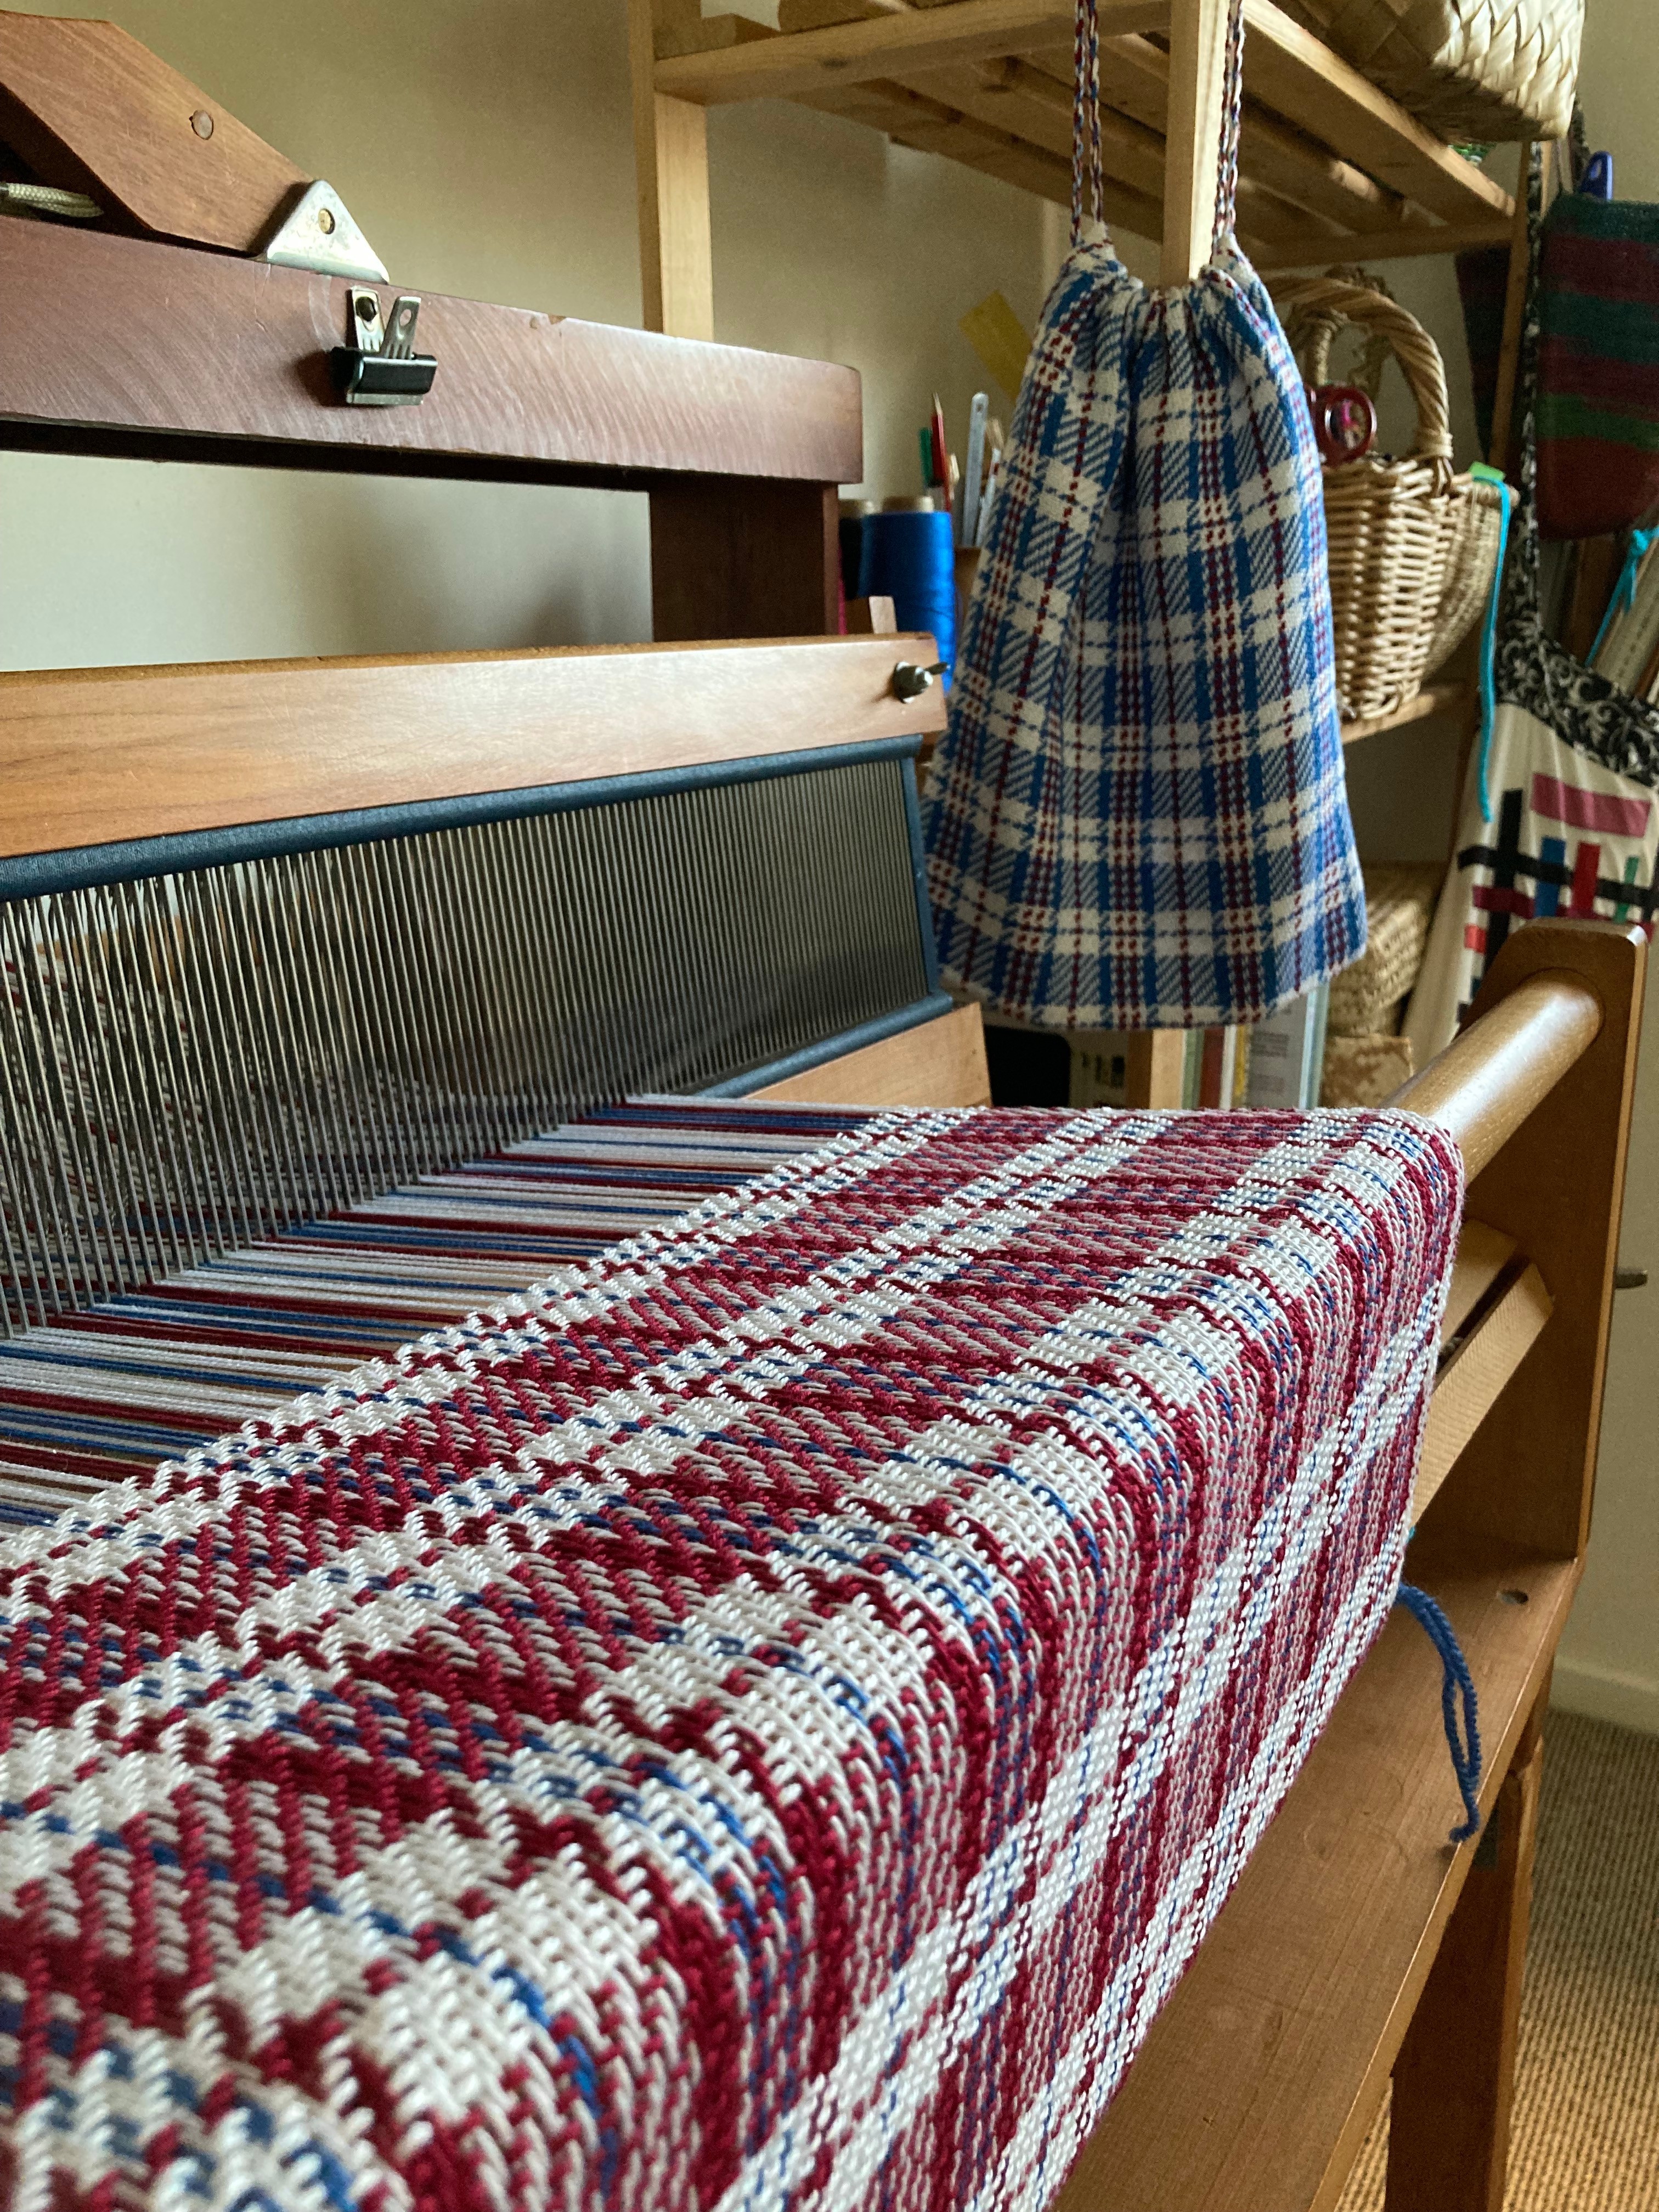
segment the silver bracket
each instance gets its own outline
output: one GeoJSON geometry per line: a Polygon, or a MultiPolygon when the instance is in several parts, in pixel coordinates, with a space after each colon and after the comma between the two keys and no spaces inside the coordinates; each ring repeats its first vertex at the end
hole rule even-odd
{"type": "Polygon", "coordinates": [[[337,380],[348,405],[390,406],[417,404],[433,386],[437,366],[435,356],[416,352],[414,343],[421,301],[417,295],[400,295],[394,299],[389,315],[383,317],[379,295],[368,287],[353,286],[348,295],[348,343],[334,349],[331,359],[337,380]]]}
{"type": "Polygon", "coordinates": [[[333,188],[324,180],[313,182],[272,234],[258,257],[273,264],[384,283],[390,282],[387,271],[333,188]]]}

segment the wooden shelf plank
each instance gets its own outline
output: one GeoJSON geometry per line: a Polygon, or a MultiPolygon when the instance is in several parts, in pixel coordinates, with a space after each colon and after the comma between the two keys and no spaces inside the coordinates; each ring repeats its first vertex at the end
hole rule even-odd
{"type": "MultiPolygon", "coordinates": [[[[1339,231],[1391,232],[1406,218],[1406,202],[1313,138],[1268,113],[1259,103],[1247,100],[1241,133],[1241,183],[1269,191],[1307,216],[1330,221],[1339,231]]],[[[1146,37],[1125,34],[1101,40],[1102,98],[1109,112],[1163,136],[1167,118],[1169,55],[1146,37]]],[[[1058,46],[1030,52],[1015,65],[1044,79],[1066,115],[1070,112],[1072,61],[1070,49],[1058,46]]],[[[1318,232],[1317,222],[1303,222],[1302,238],[1318,232]]]]}
{"type": "MultiPolygon", "coordinates": [[[[1368,230],[1352,240],[1352,252],[1368,261],[1437,256],[1510,245],[1510,225],[1508,220],[1492,217],[1472,223],[1429,224],[1419,222],[1407,222],[1393,230],[1368,230]]],[[[1261,273],[1268,274],[1307,269],[1332,260],[1329,240],[1309,227],[1297,234],[1280,233],[1258,263],[1261,273]]]]}
{"type": "MultiPolygon", "coordinates": [[[[882,131],[897,144],[946,158],[1061,206],[1070,208],[1070,160],[963,112],[917,88],[937,81],[932,73],[917,73],[915,85],[887,80],[865,82],[800,100],[799,104],[882,131]]],[[[1158,198],[1108,175],[1103,209],[1111,225],[1155,240],[1161,225],[1161,205],[1158,198]]]]}
{"type": "Polygon", "coordinates": [[[1352,66],[1267,0],[1243,0],[1246,26],[1244,63],[1246,88],[1269,108],[1345,155],[1370,174],[1448,222],[1472,222],[1493,216],[1506,223],[1512,212],[1511,197],[1485,173],[1440,141],[1352,66]]]}
{"type": "MultiPolygon", "coordinates": [[[[897,67],[921,69],[1017,52],[1023,43],[1040,43],[1066,35],[1075,21],[1075,0],[951,0],[951,4],[832,25],[703,53],[666,58],[658,62],[654,82],[659,94],[708,105],[769,96],[794,97],[832,89],[837,85],[888,76],[897,67]]],[[[1102,34],[1164,28],[1169,21],[1170,0],[1102,0],[1098,15],[1102,34]]]]}
{"type": "MultiPolygon", "coordinates": [[[[1447,1846],[1458,1802],[1441,1723],[1439,1660],[1415,1623],[1396,1613],[1358,1672],[1060,2194],[1057,2212],[1329,2212],[1364,2137],[1474,1852],[1447,1846]]],[[[1546,1674],[1579,1575],[1576,1562],[1544,1560],[1496,1543],[1462,1553],[1426,1528],[1412,1547],[1407,1570],[1449,1613],[1478,1683],[1486,1766],[1481,1801],[1490,1809],[1546,1674]]]]}
{"type": "Polygon", "coordinates": [[[1441,678],[1432,682],[1398,708],[1381,716],[1348,720],[1342,724],[1342,742],[1346,746],[1384,732],[1406,726],[1452,708],[1470,696],[1470,684],[1466,678],[1441,678]]]}
{"type": "MultiPolygon", "coordinates": [[[[1049,164],[1047,197],[1070,206],[1071,93],[1012,57],[988,63],[962,64],[925,70],[906,68],[896,78],[904,88],[945,105],[973,125],[981,126],[1012,149],[1006,180],[1018,181],[1012,163],[1049,164]]],[[[1103,162],[1111,190],[1109,220],[1154,240],[1162,225],[1163,138],[1126,119],[1102,113],[1103,162]]],[[[902,143],[928,149],[927,137],[895,133],[902,143]]]]}
{"type": "MultiPolygon", "coordinates": [[[[1267,0],[1247,0],[1247,106],[1241,223],[1272,267],[1298,266],[1340,253],[1351,234],[1363,234],[1364,252],[1399,258],[1501,239],[1512,211],[1510,196],[1267,0]],[[1413,204],[1440,221],[1413,219],[1413,204]]],[[[775,95],[833,103],[860,82],[884,81],[951,106],[963,121],[1007,130],[994,173],[1054,198],[1053,181],[1040,163],[1035,188],[1018,170],[1024,147],[1064,156],[1039,108],[1040,88],[1016,73],[1022,58],[1055,82],[1060,108],[1069,105],[1071,6],[1064,0],[945,0],[945,3],[871,15],[659,59],[658,93],[704,104],[775,95]],[[936,73],[999,62],[1011,72],[999,87],[985,76],[945,85],[936,73]],[[1012,92],[1006,117],[992,112],[1001,91],[1012,92]]],[[[1169,57],[1139,33],[1167,24],[1170,0],[1118,0],[1101,10],[1103,99],[1133,125],[1163,132],[1169,57]]],[[[1158,201],[1153,180],[1119,164],[1119,184],[1158,201]]],[[[949,150],[958,159],[981,152],[966,128],[949,150]]],[[[827,0],[825,15],[836,4],[852,12],[856,0],[827,0]]]]}
{"type": "Polygon", "coordinates": [[[429,475],[648,486],[653,478],[692,473],[836,484],[863,475],[860,379],[847,368],[433,295],[422,298],[419,339],[440,363],[434,388],[417,407],[348,408],[331,385],[326,352],[344,338],[349,286],[343,281],[210,252],[0,216],[0,447],[429,475]],[[98,343],[65,345],[63,309],[69,300],[97,321],[98,343]]]}
{"type": "Polygon", "coordinates": [[[1455,1462],[1550,1319],[1553,1305],[1536,1267],[1529,1264],[1515,1274],[1491,1309],[1476,1322],[1441,1364],[1428,1416],[1413,1498],[1413,1515],[1419,1519],[1451,1473],[1455,1462]]]}

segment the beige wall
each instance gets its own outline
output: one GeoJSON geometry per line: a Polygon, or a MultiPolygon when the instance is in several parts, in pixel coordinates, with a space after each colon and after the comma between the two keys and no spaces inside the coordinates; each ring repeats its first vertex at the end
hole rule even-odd
{"type": "MultiPolygon", "coordinates": [[[[0,666],[634,639],[648,632],[643,501],[613,495],[0,456],[0,666]]],[[[343,196],[399,283],[629,323],[640,313],[622,0],[56,0],[62,13],[112,15],[343,196]]],[[[716,113],[712,125],[718,333],[724,340],[853,362],[865,374],[868,486],[878,494],[915,488],[914,434],[936,387],[960,422],[976,375],[956,319],[994,285],[1030,321],[1061,242],[1057,215],[990,182],[805,111],[769,106],[716,113]]],[[[1659,1286],[1623,1299],[1617,1316],[1595,1543],[1557,1683],[1565,1701],[1659,1731],[1659,1517],[1654,1505],[1659,1286]]],[[[1590,0],[1584,83],[1593,137],[1616,149],[1622,191],[1659,198],[1659,70],[1649,0],[1590,0]]],[[[1376,740],[1352,757],[1351,780],[1363,843],[1375,856],[1438,857],[1451,801],[1455,733],[1432,725],[1376,740]]],[[[1393,265],[1395,291],[1437,331],[1447,351],[1461,453],[1471,459],[1473,432],[1455,284],[1445,264],[1393,265]]],[[[1642,1088],[1625,1252],[1659,1271],[1659,1029],[1642,1088]]],[[[98,343],[95,321],[68,313],[66,343],[98,343]]]]}

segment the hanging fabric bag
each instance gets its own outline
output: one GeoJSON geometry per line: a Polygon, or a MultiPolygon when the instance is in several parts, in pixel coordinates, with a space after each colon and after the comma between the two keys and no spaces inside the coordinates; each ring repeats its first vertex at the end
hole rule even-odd
{"type": "Polygon", "coordinates": [[[1540,345],[1536,425],[1538,521],[1543,538],[1558,540],[1601,535],[1632,526],[1659,505],[1659,205],[1600,199],[1563,191],[1544,220],[1537,279],[1540,345]]]}
{"type": "Polygon", "coordinates": [[[1073,246],[1045,309],[1015,414],[1000,490],[964,629],[950,721],[925,793],[924,818],[941,963],[947,980],[1016,1019],[1063,1029],[1193,1028],[1261,1019],[1334,973],[1364,950],[1364,897],[1347,809],[1335,690],[1320,462],[1299,377],[1266,290],[1232,240],[1243,30],[1234,0],[1212,259],[1192,284],[1152,290],[1128,275],[1108,240],[1085,237],[1085,198],[1097,220],[1102,189],[1097,130],[1098,64],[1093,0],[1080,0],[1078,25],[1073,246]]]}
{"type": "Polygon", "coordinates": [[[1540,614],[1535,405],[1538,389],[1540,166],[1535,153],[1528,185],[1534,274],[1522,331],[1521,487],[1494,672],[1493,696],[1461,804],[1457,851],[1438,902],[1426,957],[1404,1024],[1419,1067],[1447,1044],[1511,927],[1534,916],[1572,915],[1652,923],[1655,913],[1655,860],[1659,848],[1659,710],[1592,673],[1544,629],[1540,614]]]}

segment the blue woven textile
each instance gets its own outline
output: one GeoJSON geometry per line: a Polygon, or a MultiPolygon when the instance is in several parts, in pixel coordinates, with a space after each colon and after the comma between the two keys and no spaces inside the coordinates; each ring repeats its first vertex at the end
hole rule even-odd
{"type": "MultiPolygon", "coordinates": [[[[1216,1024],[1261,1018],[1345,966],[1364,948],[1364,896],[1343,782],[1319,459],[1299,376],[1266,290],[1231,239],[1239,33],[1236,9],[1231,73],[1236,113],[1224,149],[1215,258],[1190,287],[1154,291],[1128,275],[1109,242],[1076,242],[1046,307],[1016,411],[1003,482],[963,635],[951,720],[925,793],[924,821],[940,958],[945,978],[1015,1018],[1053,1027],[1119,1030],[1216,1024]]],[[[1089,156],[1092,40],[1086,0],[1079,34],[1079,142],[1089,156]]]]}

